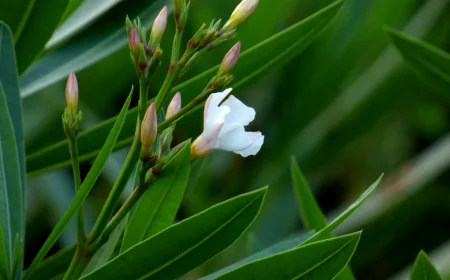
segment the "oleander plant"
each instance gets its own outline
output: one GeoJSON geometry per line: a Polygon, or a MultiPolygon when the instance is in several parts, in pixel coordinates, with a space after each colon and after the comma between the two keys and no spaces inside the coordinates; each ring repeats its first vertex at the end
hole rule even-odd
{"type": "Polygon", "coordinates": [[[450,270],[450,250],[441,234],[450,215],[441,214],[440,224],[435,229],[426,222],[427,206],[450,205],[450,194],[447,190],[420,192],[415,198],[411,196],[450,163],[446,138],[416,157],[395,173],[391,170],[415,142],[404,130],[404,115],[395,103],[421,108],[422,124],[432,132],[447,127],[444,114],[436,114],[450,91],[450,55],[418,38],[434,30],[434,42],[442,42],[449,11],[445,0],[413,1],[339,0],[335,1],[253,0],[226,1],[184,0],[45,0],[0,1],[0,280],[79,279],[340,279],[443,279],[450,270]],[[391,92],[433,92],[429,96],[406,101],[404,95],[392,97],[391,92]],[[411,227],[420,232],[429,229],[424,242],[414,237],[411,227]],[[347,182],[356,195],[342,200],[347,182]],[[390,126],[375,124],[384,116],[390,126]],[[339,206],[336,213],[330,213],[329,205],[339,206]],[[406,24],[403,32],[396,29],[400,23],[406,24]],[[429,257],[424,251],[439,248],[429,257]],[[372,125],[375,134],[368,134],[372,125]]]}

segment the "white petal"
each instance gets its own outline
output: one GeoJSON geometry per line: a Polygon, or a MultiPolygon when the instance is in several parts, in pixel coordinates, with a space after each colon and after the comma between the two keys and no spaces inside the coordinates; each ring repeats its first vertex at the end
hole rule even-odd
{"type": "Polygon", "coordinates": [[[249,138],[251,138],[253,142],[250,147],[240,151],[236,151],[235,153],[239,154],[244,157],[246,157],[250,155],[256,155],[259,151],[264,141],[264,136],[260,133],[262,132],[246,132],[249,138]]]}
{"type": "Polygon", "coordinates": [[[218,149],[229,151],[238,151],[243,150],[249,147],[253,142],[252,138],[246,133],[244,128],[241,124],[237,123],[229,123],[225,122],[220,132],[219,137],[218,149]]]}
{"type": "Polygon", "coordinates": [[[222,107],[224,105],[230,107],[231,111],[226,117],[225,120],[227,122],[236,122],[241,124],[245,126],[255,119],[255,110],[252,108],[247,106],[234,96],[232,94],[227,100],[222,103],[222,107]]]}
{"type": "Polygon", "coordinates": [[[204,113],[204,131],[206,134],[210,134],[215,131],[216,131],[219,126],[223,125],[225,120],[225,116],[230,112],[230,108],[227,106],[219,106],[220,102],[230,93],[232,89],[228,89],[223,92],[215,93],[210,95],[207,100],[205,104],[204,113]]]}
{"type": "Polygon", "coordinates": [[[222,92],[214,93],[209,96],[205,104],[204,114],[204,118],[205,120],[209,118],[214,115],[215,111],[219,106],[219,105],[223,100],[232,90],[230,87],[229,89],[227,89],[222,92]]]}

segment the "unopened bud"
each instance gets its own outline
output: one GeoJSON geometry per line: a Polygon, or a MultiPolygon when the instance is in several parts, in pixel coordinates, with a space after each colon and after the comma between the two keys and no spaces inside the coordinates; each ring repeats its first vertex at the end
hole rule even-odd
{"type": "Polygon", "coordinates": [[[141,44],[139,35],[137,31],[136,27],[133,26],[129,31],[128,35],[129,41],[129,45],[130,51],[132,55],[135,59],[136,60],[138,59],[140,51],[140,46],[141,44]]]}
{"type": "Polygon", "coordinates": [[[166,119],[169,119],[181,110],[182,101],[180,92],[177,92],[174,96],[169,105],[167,111],[166,115],[166,119]]]}
{"type": "Polygon", "coordinates": [[[153,25],[152,30],[150,37],[149,46],[151,49],[155,49],[159,44],[161,40],[166,28],[168,12],[167,11],[167,6],[164,6],[164,7],[160,12],[156,18],[153,25]]]}
{"type": "Polygon", "coordinates": [[[71,72],[69,75],[66,86],[66,98],[67,108],[72,111],[73,114],[75,114],[77,108],[78,102],[78,86],[77,79],[74,72],[71,72]]]}
{"type": "Polygon", "coordinates": [[[241,42],[236,43],[225,56],[219,69],[219,75],[229,74],[232,71],[236,64],[239,57],[241,45],[241,42]]]}
{"type": "Polygon", "coordinates": [[[131,21],[128,16],[127,14],[126,19],[126,30],[128,34],[133,26],[132,22],[131,21]]]}
{"type": "Polygon", "coordinates": [[[243,22],[253,13],[257,6],[259,2],[259,0],[242,0],[240,4],[236,7],[229,19],[225,25],[222,30],[227,31],[231,30],[235,28],[243,22]]]}
{"type": "Polygon", "coordinates": [[[141,126],[141,160],[146,161],[150,158],[152,150],[152,146],[157,136],[157,115],[156,110],[155,103],[151,103],[146,112],[143,120],[141,126]]]}

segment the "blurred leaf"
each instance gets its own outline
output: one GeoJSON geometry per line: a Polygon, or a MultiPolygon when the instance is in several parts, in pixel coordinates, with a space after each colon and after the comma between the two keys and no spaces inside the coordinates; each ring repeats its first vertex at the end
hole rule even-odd
{"type": "MultiPolygon", "coordinates": [[[[338,1],[306,19],[271,37],[257,45],[243,52],[240,56],[239,61],[233,73],[239,82],[232,87],[234,88],[243,86],[256,78],[260,77],[267,72],[272,71],[284,64],[290,59],[297,54],[313,41],[328,24],[339,9],[343,1],[338,1]]],[[[67,141],[62,141],[31,154],[27,158],[27,168],[29,173],[34,174],[52,170],[70,165],[70,156],[67,151],[67,141]]],[[[89,160],[97,154],[114,120],[114,117],[79,135],[80,157],[81,161],[89,160]]],[[[174,93],[180,91],[184,94],[188,94],[194,96],[199,93],[211,77],[218,70],[217,66],[175,87],[171,92],[174,93]]],[[[119,139],[120,139],[115,148],[121,148],[131,143],[134,133],[137,110],[133,109],[130,113],[124,126],[124,130],[119,139]]]]}
{"type": "Polygon", "coordinates": [[[19,239],[19,235],[17,233],[15,236],[14,249],[13,260],[11,273],[11,279],[17,279],[18,277],[16,276],[20,275],[22,275],[22,268],[21,270],[22,264],[23,254],[24,250],[23,241],[19,239]]]}
{"type": "Polygon", "coordinates": [[[8,110],[6,96],[2,85],[0,82],[0,225],[3,231],[3,240],[7,258],[10,268],[14,266],[14,261],[13,257],[14,251],[14,239],[17,234],[23,239],[24,227],[24,210],[22,186],[18,154],[14,132],[13,124],[8,110]]]}
{"type": "Polygon", "coordinates": [[[442,280],[442,277],[441,277],[436,269],[427,255],[424,251],[421,251],[418,255],[415,262],[412,270],[410,279],[413,280],[442,280]]]}
{"type": "Polygon", "coordinates": [[[143,25],[150,26],[160,9],[166,1],[162,0],[148,1],[132,1],[134,4],[127,1],[113,9],[112,14],[119,12],[124,16],[119,20],[112,21],[108,18],[101,20],[81,34],[73,38],[66,44],[60,48],[53,51],[39,61],[21,77],[21,91],[22,97],[28,96],[68,76],[71,71],[79,71],[91,65],[112,54],[127,45],[128,41],[124,23],[127,12],[131,17],[135,15],[139,15],[143,25]]]}
{"type": "Polygon", "coordinates": [[[87,266],[82,275],[85,275],[97,269],[109,261],[112,257],[115,249],[119,243],[120,239],[125,228],[128,222],[128,215],[126,219],[125,217],[114,230],[111,234],[108,240],[94,255],[87,266]]]}
{"type": "Polygon", "coordinates": [[[284,251],[290,250],[298,246],[302,243],[307,239],[313,235],[309,233],[299,237],[295,238],[283,241],[282,241],[259,252],[249,256],[239,261],[234,263],[211,274],[204,277],[200,278],[200,280],[210,280],[214,279],[219,276],[252,262],[258,260],[280,253],[284,251]]]}
{"type": "Polygon", "coordinates": [[[324,228],[315,234],[310,238],[304,242],[301,246],[327,238],[337,226],[338,226],[349,216],[364,202],[375,189],[378,186],[383,176],[382,174],[361,196],[340,215],[334,220],[324,228]]]}
{"type": "Polygon", "coordinates": [[[35,1],[30,1],[30,3],[20,25],[14,35],[16,52],[17,52],[18,65],[18,72],[21,74],[30,66],[40,53],[44,49],[45,45],[57,27],[70,0],[55,0],[35,1]]]}
{"type": "Polygon", "coordinates": [[[241,195],[214,206],[200,213],[170,227],[156,235],[132,247],[104,266],[83,278],[84,280],[93,279],[176,279],[202,264],[226,248],[239,238],[258,216],[267,188],[264,188],[253,192],[241,195]]]}
{"type": "MultiPolygon", "coordinates": [[[[296,195],[297,203],[299,207],[301,217],[303,222],[306,229],[312,231],[318,231],[326,227],[327,223],[326,219],[321,210],[315,199],[311,189],[303,175],[300,170],[297,164],[296,160],[293,155],[291,158],[291,172],[292,182],[296,195]]],[[[350,280],[354,279],[353,273],[347,265],[339,274],[336,278],[340,280],[350,279],[350,280]]],[[[331,233],[324,238],[331,238],[332,234],[331,233]]]]}
{"type": "Polygon", "coordinates": [[[69,16],[73,14],[77,9],[85,0],[69,0],[69,2],[63,15],[61,19],[61,22],[64,22],[69,16]]]}
{"type": "Polygon", "coordinates": [[[6,23],[11,29],[14,34],[21,21],[29,4],[33,0],[16,0],[12,1],[6,0],[0,0],[0,7],[2,7],[0,10],[0,20],[6,23]]]}
{"type": "Polygon", "coordinates": [[[168,227],[172,224],[179,208],[188,182],[190,170],[190,153],[191,147],[187,144],[164,168],[160,176],[156,178],[149,188],[140,199],[127,227],[122,243],[121,252],[125,251],[134,245],[154,235],[168,227]]]}
{"type": "Polygon", "coordinates": [[[293,187],[296,195],[297,203],[299,207],[301,217],[303,222],[306,229],[312,231],[317,231],[322,229],[327,225],[327,221],[322,212],[315,199],[310,187],[307,182],[300,170],[296,162],[295,157],[291,157],[291,174],[293,187]]]}
{"type": "Polygon", "coordinates": [[[414,69],[431,85],[447,96],[449,96],[450,88],[450,55],[447,53],[433,46],[413,37],[407,35],[401,32],[389,28],[387,31],[393,44],[394,44],[406,62],[414,69]]]}
{"type": "Polygon", "coordinates": [[[113,149],[125,121],[126,115],[130,104],[133,91],[133,87],[128,97],[111,131],[95,161],[92,166],[66,212],[56,225],[34,259],[27,271],[27,273],[24,278],[27,279],[32,274],[61,235],[75,214],[83,204],[92,188],[97,180],[113,149]]]}
{"type": "MultiPolygon", "coordinates": [[[[38,266],[33,274],[28,278],[29,280],[52,279],[60,275],[65,273],[70,263],[75,252],[76,248],[75,246],[70,246],[72,247],[65,248],[61,250],[55,254],[47,258],[38,266]]],[[[28,274],[26,269],[25,274],[28,274]]]]}
{"type": "MultiPolygon", "coordinates": [[[[22,194],[24,197],[26,180],[25,157],[24,141],[22,117],[22,108],[19,87],[14,47],[13,38],[12,34],[9,28],[0,21],[0,82],[3,86],[4,91],[6,95],[7,106],[12,120],[15,135],[16,145],[18,150],[20,171],[22,183],[22,194]]],[[[20,235],[21,240],[23,240],[24,233],[23,231],[20,235]]]]}
{"type": "Polygon", "coordinates": [[[344,268],[351,258],[356,248],[362,232],[358,232],[339,237],[328,239],[310,244],[305,246],[256,261],[239,268],[216,278],[217,279],[308,279],[334,279],[337,274],[344,268]]]}
{"type": "Polygon", "coordinates": [[[6,249],[6,247],[5,240],[1,223],[0,224],[0,279],[10,279],[9,275],[10,273],[9,268],[8,253],[6,249]]]}

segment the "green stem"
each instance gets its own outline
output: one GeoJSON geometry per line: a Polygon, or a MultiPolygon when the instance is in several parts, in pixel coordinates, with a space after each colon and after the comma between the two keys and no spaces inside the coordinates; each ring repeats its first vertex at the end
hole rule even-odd
{"type": "Polygon", "coordinates": [[[129,197],[119,210],[110,221],[106,227],[100,239],[90,247],[88,249],[89,252],[94,253],[107,241],[110,235],[117,226],[132,208],[135,203],[137,202],[144,192],[147,187],[141,186],[137,186],[129,197]]]}
{"type": "Polygon", "coordinates": [[[67,271],[64,276],[63,280],[74,280],[79,278],[88,264],[90,260],[90,256],[86,250],[82,247],[78,245],[76,251],[67,271]]]}
{"type": "MultiPolygon", "coordinates": [[[[81,185],[81,177],[80,173],[79,162],[77,142],[77,138],[74,134],[74,136],[68,136],[69,149],[72,161],[73,172],[74,180],[75,190],[78,191],[81,185]]],[[[78,245],[83,245],[86,239],[85,231],[85,227],[84,212],[83,207],[80,207],[77,217],[76,222],[78,245]]]]}
{"type": "Polygon", "coordinates": [[[170,67],[166,77],[162,86],[156,98],[156,103],[155,103],[157,111],[159,111],[166,100],[167,96],[170,91],[172,87],[173,83],[177,77],[181,69],[181,67],[177,64],[172,64],[170,67]]]}
{"type": "Polygon", "coordinates": [[[171,60],[171,65],[175,65],[178,63],[180,51],[181,42],[183,30],[178,28],[177,27],[173,42],[171,60]]]}
{"type": "Polygon", "coordinates": [[[111,191],[89,236],[87,242],[88,245],[93,244],[101,235],[107,225],[110,218],[111,218],[129,179],[131,176],[135,168],[139,158],[140,146],[140,131],[141,123],[146,111],[148,100],[148,82],[140,80],[140,86],[139,115],[136,126],[136,133],[123,167],[116,181],[113,186],[111,191]]]}

